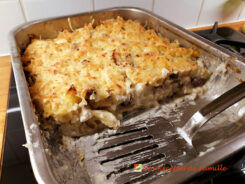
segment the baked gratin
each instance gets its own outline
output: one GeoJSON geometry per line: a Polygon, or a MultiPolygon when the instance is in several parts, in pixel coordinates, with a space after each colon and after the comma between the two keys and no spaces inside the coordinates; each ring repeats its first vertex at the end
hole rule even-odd
{"type": "Polygon", "coordinates": [[[51,118],[60,128],[65,135],[76,136],[83,135],[99,126],[104,126],[115,128],[120,127],[120,120],[124,112],[128,112],[138,108],[146,108],[156,106],[158,103],[176,95],[182,95],[191,93],[192,89],[204,84],[210,74],[199,60],[200,55],[198,51],[192,48],[187,48],[181,47],[177,41],[172,41],[159,35],[152,29],[145,29],[138,21],[128,20],[124,20],[120,17],[117,18],[104,21],[100,24],[94,27],[90,24],[70,32],[66,30],[62,31],[55,39],[33,39],[26,49],[22,57],[23,66],[27,76],[31,97],[39,115],[49,123],[51,118]]]}

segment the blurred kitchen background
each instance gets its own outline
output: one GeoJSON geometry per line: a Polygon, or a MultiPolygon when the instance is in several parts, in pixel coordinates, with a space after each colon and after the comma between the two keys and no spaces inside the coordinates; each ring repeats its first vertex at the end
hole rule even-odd
{"type": "Polygon", "coordinates": [[[0,55],[9,55],[8,40],[8,32],[15,26],[25,22],[44,18],[78,13],[97,10],[111,7],[122,6],[130,6],[144,8],[154,12],[159,15],[165,18],[186,28],[192,28],[212,25],[215,21],[219,21],[219,23],[223,23],[234,22],[240,20],[245,20],[245,0],[0,0],[0,55]]]}

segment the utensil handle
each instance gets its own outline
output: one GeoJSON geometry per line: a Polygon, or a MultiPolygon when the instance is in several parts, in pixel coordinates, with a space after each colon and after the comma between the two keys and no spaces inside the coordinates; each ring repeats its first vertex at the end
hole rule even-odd
{"type": "Polygon", "coordinates": [[[217,98],[208,104],[203,107],[192,116],[187,122],[181,130],[182,134],[184,133],[186,138],[186,135],[190,140],[190,141],[195,134],[207,121],[215,116],[242,99],[245,97],[245,82],[242,82],[242,83],[234,87],[217,98]]]}

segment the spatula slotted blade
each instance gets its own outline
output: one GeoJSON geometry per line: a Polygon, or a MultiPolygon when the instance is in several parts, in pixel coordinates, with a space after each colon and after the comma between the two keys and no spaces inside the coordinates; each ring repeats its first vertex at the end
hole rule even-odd
{"type": "Polygon", "coordinates": [[[234,87],[206,105],[194,113],[190,119],[186,121],[184,126],[178,129],[167,120],[161,117],[157,117],[142,121],[134,121],[133,124],[125,124],[114,133],[100,134],[94,146],[96,147],[94,155],[90,155],[88,161],[91,161],[90,166],[91,164],[100,170],[97,171],[104,174],[108,184],[109,182],[122,184],[131,183],[147,183],[163,175],[167,174],[171,170],[161,169],[162,168],[173,168],[178,167],[196,157],[197,153],[192,145],[192,138],[199,129],[212,118],[245,97],[245,81],[234,87]]]}
{"type": "Polygon", "coordinates": [[[132,125],[124,126],[118,129],[115,133],[106,135],[97,139],[98,148],[96,158],[91,159],[94,166],[101,169],[101,172],[105,173],[107,181],[111,181],[122,184],[129,183],[145,182],[147,183],[171,171],[166,169],[176,166],[179,166],[195,157],[196,155],[195,149],[186,142],[177,132],[175,127],[165,119],[161,117],[157,117],[149,120],[139,121],[132,125]]]}

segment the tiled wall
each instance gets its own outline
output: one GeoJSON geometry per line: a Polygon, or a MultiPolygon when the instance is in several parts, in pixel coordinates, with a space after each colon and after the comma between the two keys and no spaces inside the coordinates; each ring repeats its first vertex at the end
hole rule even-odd
{"type": "Polygon", "coordinates": [[[147,9],[156,13],[186,28],[190,28],[203,26],[213,24],[217,19],[220,23],[229,22],[240,20],[245,20],[245,1],[241,0],[0,0],[0,55],[9,54],[7,34],[13,27],[24,22],[49,17],[77,13],[118,6],[133,6],[147,9]],[[228,3],[233,2],[232,6],[228,3]]]}

